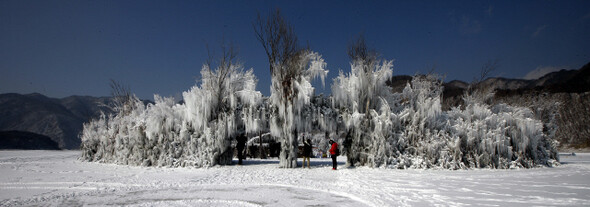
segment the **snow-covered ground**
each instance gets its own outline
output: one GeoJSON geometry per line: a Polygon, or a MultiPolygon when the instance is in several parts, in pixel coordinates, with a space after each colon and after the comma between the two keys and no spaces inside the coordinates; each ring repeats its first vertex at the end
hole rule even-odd
{"type": "Polygon", "coordinates": [[[0,151],[0,206],[43,205],[53,206],[104,205],[159,206],[304,206],[308,205],[329,206],[516,206],[590,206],[590,153],[581,153],[576,156],[561,156],[562,165],[558,167],[515,170],[494,170],[484,169],[451,171],[447,170],[401,170],[362,168],[347,169],[343,167],[344,159],[340,158],[341,169],[332,172],[330,159],[312,159],[312,169],[278,169],[278,159],[246,160],[243,166],[234,165],[208,168],[170,168],[138,167],[82,162],[77,160],[81,151],[0,151]]]}

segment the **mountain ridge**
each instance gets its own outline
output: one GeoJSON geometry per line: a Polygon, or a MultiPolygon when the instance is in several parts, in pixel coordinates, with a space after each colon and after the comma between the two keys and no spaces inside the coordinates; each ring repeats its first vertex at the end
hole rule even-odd
{"type": "Polygon", "coordinates": [[[84,97],[80,96],[70,96],[62,99],[50,98],[38,93],[24,94],[8,93],[6,94],[0,94],[0,131],[13,131],[11,130],[30,132],[50,137],[54,141],[58,144],[59,148],[66,149],[78,149],[81,142],[78,136],[82,129],[83,123],[97,116],[102,112],[111,113],[112,111],[107,107],[103,107],[109,104],[110,98],[96,98],[88,96],[84,97]]]}
{"type": "Polygon", "coordinates": [[[58,144],[49,137],[47,136],[29,132],[17,131],[0,131],[0,149],[13,149],[36,150],[59,150],[58,144]]]}

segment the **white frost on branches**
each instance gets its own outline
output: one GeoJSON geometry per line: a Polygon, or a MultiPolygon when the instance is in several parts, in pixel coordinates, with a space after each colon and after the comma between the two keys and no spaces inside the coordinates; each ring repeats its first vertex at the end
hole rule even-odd
{"type": "Polygon", "coordinates": [[[156,166],[187,166],[204,167],[219,164],[230,164],[233,156],[231,141],[239,131],[239,126],[243,126],[246,131],[255,131],[258,126],[257,122],[253,122],[256,109],[262,97],[261,93],[255,90],[257,80],[251,69],[243,72],[243,67],[238,64],[220,65],[215,71],[205,65],[201,71],[202,78],[200,86],[195,86],[183,93],[184,104],[176,104],[173,98],[163,98],[155,94],[155,104],[145,105],[135,97],[132,102],[136,106],[130,114],[121,113],[111,116],[103,116],[84,125],[82,136],[82,159],[89,161],[94,161],[133,165],[156,166]]]}
{"type": "Polygon", "coordinates": [[[328,72],[325,62],[318,53],[309,51],[304,51],[300,58],[294,58],[295,63],[282,65],[276,65],[275,68],[284,67],[290,67],[277,69],[282,73],[273,76],[270,101],[272,106],[270,120],[270,129],[271,135],[278,138],[281,143],[280,166],[288,168],[297,167],[297,152],[298,141],[297,137],[298,131],[309,131],[311,128],[311,122],[307,120],[308,116],[305,115],[305,111],[309,105],[314,93],[314,88],[311,83],[312,79],[320,77],[323,82],[328,72]]]}
{"type": "MultiPolygon", "coordinates": [[[[118,114],[104,116],[85,124],[82,136],[82,160],[148,166],[186,166],[205,167],[220,164],[230,164],[233,154],[232,141],[237,134],[267,131],[281,143],[280,167],[297,167],[298,134],[324,132],[330,136],[342,136],[340,140],[343,154],[347,156],[347,165],[405,169],[410,168],[432,168],[451,169],[490,168],[507,169],[557,165],[559,160],[552,130],[543,130],[543,124],[530,109],[502,104],[491,105],[485,100],[492,96],[492,91],[478,91],[465,94],[465,105],[444,112],[441,107],[443,88],[441,78],[432,74],[414,76],[401,93],[393,93],[386,83],[393,73],[393,63],[389,61],[366,63],[362,61],[354,61],[348,74],[341,72],[332,85],[332,97],[314,96],[314,88],[311,84],[312,79],[319,77],[323,80],[327,73],[326,64],[318,53],[306,52],[296,62],[283,67],[298,67],[280,70],[296,74],[273,77],[271,90],[272,94],[268,101],[262,101],[262,95],[255,89],[257,80],[252,71],[243,71],[241,64],[212,70],[206,65],[202,68],[202,83],[183,93],[184,104],[176,103],[174,99],[154,95],[155,103],[146,106],[133,95],[118,114]]],[[[317,146],[327,146],[321,135],[317,146]]]]}
{"type": "Polygon", "coordinates": [[[334,79],[332,87],[333,97],[334,98],[333,107],[339,110],[347,132],[344,144],[346,151],[348,165],[365,165],[369,163],[376,164],[381,158],[381,154],[388,153],[383,144],[387,144],[385,140],[392,134],[390,120],[390,110],[387,100],[391,96],[390,87],[386,86],[386,81],[392,76],[393,70],[393,61],[384,61],[380,63],[369,62],[358,59],[351,63],[351,72],[346,76],[341,70],[338,77],[334,79]],[[377,113],[379,110],[381,114],[377,113]]]}
{"type": "Polygon", "coordinates": [[[492,97],[488,94],[465,94],[467,106],[454,108],[449,111],[441,111],[442,81],[434,75],[416,75],[401,93],[377,95],[373,92],[373,98],[379,98],[380,108],[370,104],[371,99],[361,99],[363,93],[370,93],[372,88],[386,88],[375,83],[374,87],[360,87],[364,83],[375,81],[370,79],[379,76],[359,75],[354,63],[348,78],[342,74],[334,81],[334,105],[339,108],[348,132],[344,142],[348,159],[347,165],[398,168],[434,168],[455,169],[478,168],[527,168],[539,166],[553,166],[559,163],[555,140],[551,139],[549,134],[544,134],[542,122],[535,119],[531,110],[527,108],[510,106],[503,104],[488,106],[481,97],[492,97]],[[364,103],[367,107],[364,113],[360,110],[364,103]]]}

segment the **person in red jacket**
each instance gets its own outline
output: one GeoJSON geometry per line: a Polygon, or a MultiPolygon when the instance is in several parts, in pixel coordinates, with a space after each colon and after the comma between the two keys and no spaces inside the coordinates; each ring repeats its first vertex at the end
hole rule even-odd
{"type": "Polygon", "coordinates": [[[329,142],[331,145],[331,147],[329,151],[332,159],[333,165],[333,170],[336,170],[337,168],[337,157],[340,153],[339,154],[338,144],[332,140],[329,141],[329,142]]]}

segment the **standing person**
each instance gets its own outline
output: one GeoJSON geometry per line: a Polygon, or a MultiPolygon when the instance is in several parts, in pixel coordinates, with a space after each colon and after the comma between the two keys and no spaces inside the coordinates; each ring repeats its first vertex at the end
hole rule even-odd
{"type": "Polygon", "coordinates": [[[337,170],[337,156],[339,156],[340,152],[339,154],[338,144],[332,140],[329,141],[329,142],[331,145],[331,147],[329,151],[332,159],[333,165],[333,170],[337,170]]]}
{"type": "Polygon", "coordinates": [[[311,140],[309,139],[305,140],[304,138],[303,156],[303,162],[302,167],[305,168],[305,162],[307,158],[308,168],[310,168],[311,170],[310,163],[310,158],[312,155],[312,147],[311,140]]]}
{"type": "Polygon", "coordinates": [[[245,145],[247,141],[247,137],[242,133],[236,138],[237,140],[237,152],[239,161],[238,164],[241,165],[242,165],[242,160],[244,157],[243,151],[245,147],[245,145]]]}

